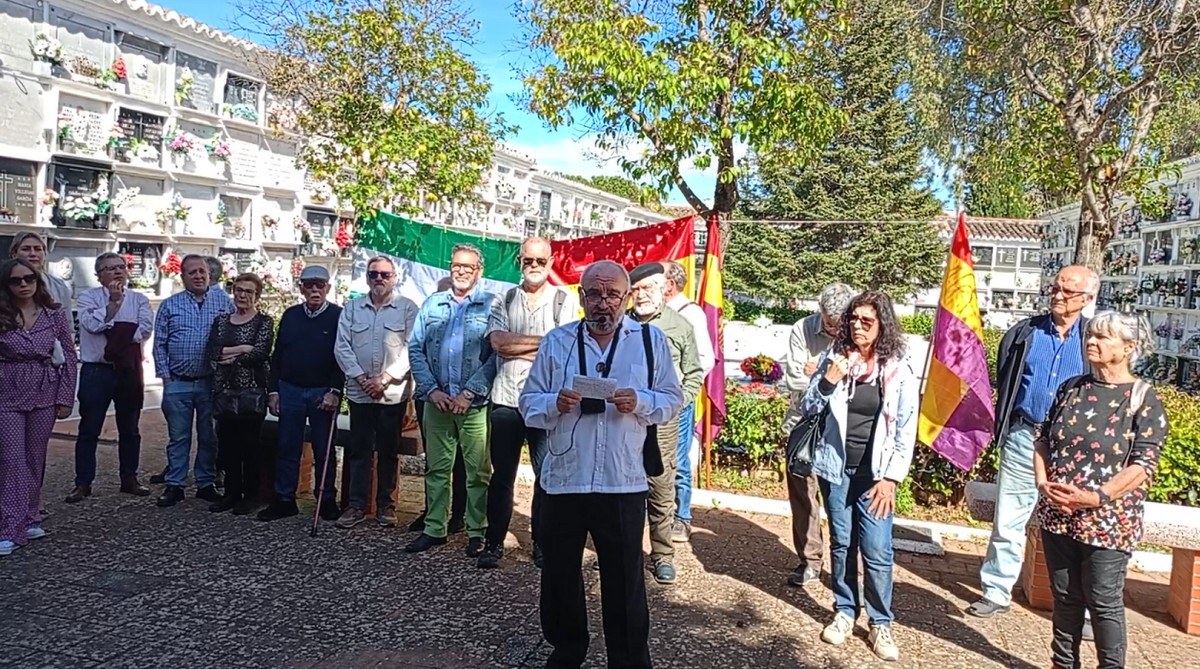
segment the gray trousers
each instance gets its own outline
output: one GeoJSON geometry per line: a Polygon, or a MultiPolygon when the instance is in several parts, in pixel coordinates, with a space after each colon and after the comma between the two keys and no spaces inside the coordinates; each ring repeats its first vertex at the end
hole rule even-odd
{"type": "Polygon", "coordinates": [[[647,502],[648,521],[651,541],[651,563],[662,560],[671,561],[675,553],[674,545],[671,539],[671,530],[674,522],[676,509],[675,488],[675,481],[677,466],[677,451],[679,424],[679,416],[657,428],[658,444],[664,466],[662,475],[648,478],[649,490],[647,502]]]}

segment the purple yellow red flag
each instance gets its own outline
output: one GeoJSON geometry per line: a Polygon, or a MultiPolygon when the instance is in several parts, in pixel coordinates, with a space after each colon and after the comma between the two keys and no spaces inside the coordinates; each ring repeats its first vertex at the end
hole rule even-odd
{"type": "Polygon", "coordinates": [[[944,276],[931,344],[932,353],[919,415],[918,440],[964,471],[972,469],[992,437],[994,418],[989,370],[977,297],[973,260],[968,237],[965,212],[960,212],[944,276]]]}
{"type": "Polygon", "coordinates": [[[725,420],[726,414],[722,316],[723,312],[723,283],[722,254],[718,218],[714,215],[709,219],[705,249],[704,269],[700,287],[698,303],[706,316],[709,334],[714,347],[715,365],[706,378],[696,402],[697,412],[697,431],[706,446],[713,442],[725,420]],[[704,425],[709,427],[708,434],[704,434],[704,425]]]}

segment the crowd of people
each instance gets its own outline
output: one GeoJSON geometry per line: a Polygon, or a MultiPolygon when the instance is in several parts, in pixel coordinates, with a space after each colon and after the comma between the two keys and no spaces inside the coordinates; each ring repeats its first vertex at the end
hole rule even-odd
{"type": "MultiPolygon", "coordinates": [[[[396,291],[397,267],[382,255],[367,262],[368,293],[341,306],[329,302],[330,274],[321,266],[305,267],[298,278],[303,302],[286,310],[277,323],[258,309],[263,279],[246,272],[222,287],[220,262],[193,254],[182,259],[183,291],[164,300],[154,315],[147,297],[128,288],[128,266],[118,253],[102,253],[94,263],[99,285],[78,295],[78,350],[70,312],[70,290],[45,270],[45,240],[23,232],[0,272],[0,556],[45,536],[40,497],[52,424],[79,408],[74,487],[65,501],[79,504],[93,494],[98,439],[110,406],[116,409],[120,492],[137,496],[152,494],[139,480],[143,345],[153,335],[153,365],[163,385],[162,410],[169,430],[159,507],[181,503],[189,475],[209,509],[272,521],[298,515],[296,500],[304,443],[311,443],[319,518],[348,530],[368,520],[393,527],[399,441],[409,401],[414,402],[426,452],[425,511],[412,525],[408,553],[436,549],[452,532],[466,531],[466,552],[483,570],[500,566],[513,513],[514,484],[525,444],[536,475],[531,523],[535,564],[542,569],[540,603],[543,633],[553,648],[547,667],[580,667],[586,659],[589,636],[582,568],[589,535],[597,555],[608,666],[651,667],[643,535],[650,528],[649,572],[663,586],[676,583],[675,549],[690,539],[694,403],[703,380],[719,359],[701,309],[684,296],[688,273],[677,263],[647,263],[630,270],[602,260],[585,268],[578,293],[548,283],[554,259],[546,239],[528,238],[520,248],[521,284],[496,295],[481,285],[485,257],[470,243],[454,247],[442,286],[419,306],[396,291]],[[342,402],[348,405],[351,439],[344,452],[346,504],[339,507],[336,452],[328,446],[342,402]],[[279,419],[273,489],[259,489],[265,459],[260,431],[268,412],[279,419]]],[[[1008,612],[1030,518],[1036,515],[1055,598],[1052,656],[1055,667],[1079,667],[1079,645],[1093,633],[1101,669],[1123,667],[1126,646],[1122,587],[1129,556],[1140,538],[1142,505],[1168,425],[1155,390],[1134,376],[1132,363],[1152,350],[1149,328],[1140,316],[1111,312],[1082,316],[1098,292],[1098,277],[1085,267],[1066,267],[1054,279],[1049,313],[1019,322],[1007,333],[999,350],[995,439],[1001,451],[995,524],[981,572],[983,597],[966,611],[983,619],[1008,612]]],[[[809,418],[823,416],[810,476],[787,477],[798,565],[786,582],[803,588],[821,581],[826,551],[835,611],[820,637],[833,646],[846,643],[865,607],[870,647],[884,661],[900,658],[894,637],[892,524],[897,486],[907,478],[916,440],[920,380],[906,361],[905,340],[890,296],[834,283],[819,294],[818,312],[793,325],[784,381],[792,397],[783,433],[809,418]],[[828,548],[819,522],[822,504],[828,519],[828,548]]]]}

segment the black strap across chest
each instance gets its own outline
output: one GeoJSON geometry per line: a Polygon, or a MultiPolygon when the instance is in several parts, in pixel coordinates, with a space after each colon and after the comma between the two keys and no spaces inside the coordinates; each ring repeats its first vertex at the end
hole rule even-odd
{"type": "MultiPolygon", "coordinates": [[[[612,368],[615,353],[620,335],[620,329],[618,329],[609,345],[607,357],[604,362],[598,364],[596,371],[600,373],[601,378],[607,378],[612,368]]],[[[585,324],[581,321],[577,331],[577,343],[578,349],[579,371],[580,375],[584,376],[588,376],[588,372],[586,362],[586,351],[583,333],[585,324]]]]}

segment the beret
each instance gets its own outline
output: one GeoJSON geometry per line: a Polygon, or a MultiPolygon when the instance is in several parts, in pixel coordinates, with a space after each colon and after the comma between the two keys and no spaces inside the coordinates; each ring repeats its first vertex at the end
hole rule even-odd
{"type": "Polygon", "coordinates": [[[651,262],[649,263],[644,263],[634,268],[630,273],[630,284],[631,286],[648,277],[659,274],[666,274],[662,264],[658,262],[651,262]]]}

